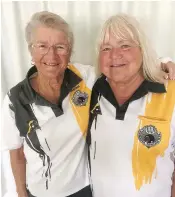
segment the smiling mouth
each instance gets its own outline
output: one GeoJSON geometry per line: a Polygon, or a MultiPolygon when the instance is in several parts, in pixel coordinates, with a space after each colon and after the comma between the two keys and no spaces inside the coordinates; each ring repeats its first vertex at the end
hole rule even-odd
{"type": "Polygon", "coordinates": [[[52,64],[44,63],[44,65],[52,67],[55,67],[59,65],[60,64],[58,64],[52,63],[54,64],[50,63],[52,64]]]}
{"type": "Polygon", "coordinates": [[[112,65],[109,67],[116,68],[126,66],[126,64],[114,64],[116,65],[112,65]]]}

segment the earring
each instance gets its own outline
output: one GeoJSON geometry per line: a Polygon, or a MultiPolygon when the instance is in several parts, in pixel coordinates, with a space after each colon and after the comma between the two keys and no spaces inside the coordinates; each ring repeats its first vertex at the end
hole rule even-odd
{"type": "Polygon", "coordinates": [[[35,66],[35,63],[32,59],[31,61],[31,65],[35,66]]]}

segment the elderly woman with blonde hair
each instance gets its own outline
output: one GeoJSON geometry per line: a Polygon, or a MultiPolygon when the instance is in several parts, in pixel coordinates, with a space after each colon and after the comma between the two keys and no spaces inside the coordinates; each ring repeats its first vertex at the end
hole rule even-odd
{"type": "Polygon", "coordinates": [[[93,87],[92,92],[90,112],[90,117],[87,141],[89,145],[89,151],[93,192],[95,197],[124,197],[128,196],[137,197],[166,197],[175,196],[173,176],[175,156],[175,81],[169,81],[165,80],[164,75],[160,68],[158,60],[154,51],[151,47],[138,22],[133,17],[121,14],[109,18],[104,25],[99,38],[98,47],[98,65],[97,70],[100,76],[93,87]]]}
{"type": "Polygon", "coordinates": [[[73,34],[68,24],[59,15],[44,11],[34,14],[26,27],[26,38],[29,50],[32,60],[33,67],[29,69],[28,73],[25,79],[10,90],[5,98],[3,106],[3,120],[4,126],[2,135],[4,145],[3,149],[10,150],[10,156],[12,169],[16,184],[17,192],[19,197],[91,197],[92,195],[89,183],[87,152],[86,140],[85,139],[88,122],[89,108],[92,85],[94,84],[95,76],[94,70],[91,66],[87,66],[79,64],[69,64],[73,46],[73,34]]]}

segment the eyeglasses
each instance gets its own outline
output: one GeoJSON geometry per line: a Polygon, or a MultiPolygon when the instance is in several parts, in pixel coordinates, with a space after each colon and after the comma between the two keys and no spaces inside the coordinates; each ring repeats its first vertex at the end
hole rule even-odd
{"type": "Polygon", "coordinates": [[[56,53],[56,54],[61,55],[67,55],[69,53],[69,49],[68,45],[62,44],[53,45],[51,46],[47,44],[39,43],[35,43],[37,44],[32,44],[32,46],[36,51],[37,52],[41,54],[42,55],[44,55],[48,53],[51,47],[52,48],[53,48],[56,53]]]}

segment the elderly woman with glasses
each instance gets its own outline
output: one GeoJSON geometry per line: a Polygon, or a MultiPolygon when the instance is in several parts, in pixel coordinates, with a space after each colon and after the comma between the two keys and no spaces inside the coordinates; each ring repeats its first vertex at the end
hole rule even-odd
{"type": "Polygon", "coordinates": [[[175,196],[175,174],[173,182],[173,177],[175,158],[175,81],[165,81],[162,71],[158,65],[157,58],[154,51],[148,42],[138,22],[133,18],[129,16],[120,14],[109,18],[104,25],[99,37],[98,50],[98,64],[97,71],[101,74],[93,87],[91,100],[89,128],[87,140],[90,147],[90,159],[91,173],[94,195],[94,197],[166,197],[175,196]]]}
{"type": "Polygon", "coordinates": [[[40,12],[33,15],[30,21],[26,27],[26,38],[30,54],[31,54],[33,67],[29,70],[25,79],[10,90],[4,101],[3,110],[4,125],[3,134],[4,149],[10,150],[10,156],[12,169],[16,183],[17,191],[19,197],[64,197],[68,196],[75,197],[92,197],[89,182],[87,152],[86,142],[85,138],[87,129],[91,90],[95,79],[95,74],[92,67],[79,64],[69,64],[73,45],[73,34],[68,24],[59,16],[55,14],[47,12],[40,12]]]}
{"type": "MultiPolygon", "coordinates": [[[[68,24],[58,15],[45,11],[34,14],[26,28],[26,38],[30,54],[31,54],[33,67],[29,69],[26,78],[21,82],[11,89],[5,98],[3,106],[3,117],[4,127],[2,135],[5,150],[10,150],[10,156],[12,169],[14,176],[19,197],[92,197],[91,190],[89,186],[88,166],[87,157],[87,149],[85,139],[88,125],[91,91],[95,78],[95,73],[92,67],[79,64],[70,64],[70,59],[73,46],[73,34],[68,24]]],[[[170,72],[173,64],[170,63],[165,66],[170,72]]],[[[104,54],[108,53],[104,48],[104,54]]],[[[173,74],[173,71],[168,74],[173,74]]]]}

